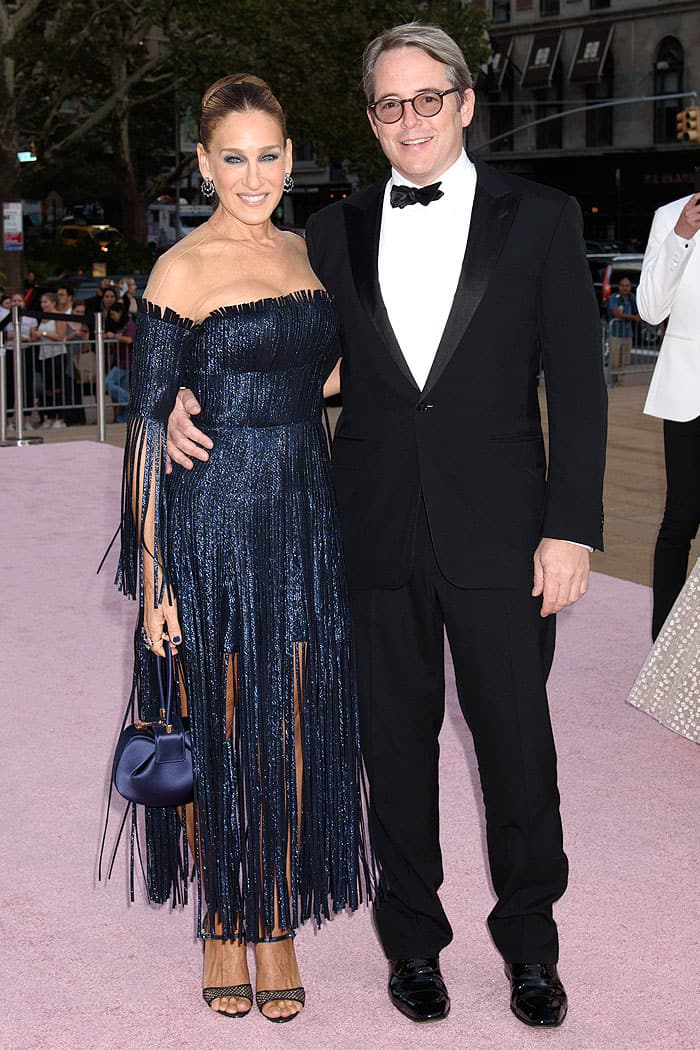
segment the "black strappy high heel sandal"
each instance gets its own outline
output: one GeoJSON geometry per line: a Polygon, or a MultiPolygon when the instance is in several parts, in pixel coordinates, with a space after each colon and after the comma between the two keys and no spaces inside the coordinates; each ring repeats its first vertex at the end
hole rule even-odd
{"type": "Polygon", "coordinates": [[[234,986],[216,987],[214,986],[203,988],[202,994],[205,1001],[212,1011],[222,1016],[230,1018],[242,1018],[247,1016],[251,1012],[253,999],[252,985],[248,983],[234,986]],[[213,1010],[211,1003],[217,998],[234,997],[248,999],[252,1005],[245,1011],[237,1011],[233,1013],[222,1010],[213,1010]]]}
{"type": "MultiPolygon", "coordinates": [[[[290,989],[268,990],[256,991],[255,996],[256,1005],[264,1018],[273,1023],[284,1023],[294,1020],[302,1011],[298,1011],[287,1016],[271,1017],[263,1012],[263,1007],[271,1002],[281,1000],[290,1000],[301,1003],[302,1008],[305,1004],[305,990],[302,986],[290,989]]],[[[259,939],[259,943],[270,943],[294,938],[296,934],[292,931],[281,935],[259,939]]]]}
{"type": "MultiPolygon", "coordinates": [[[[253,995],[252,987],[250,983],[233,986],[225,986],[221,987],[213,986],[206,987],[202,989],[202,995],[204,1000],[212,1011],[224,1017],[231,1018],[244,1018],[252,1011],[253,995]],[[248,1010],[234,1013],[222,1010],[213,1010],[211,1004],[215,999],[230,997],[243,998],[249,1000],[251,1004],[248,1010]]],[[[205,949],[206,941],[202,942],[203,952],[205,949]]]]}

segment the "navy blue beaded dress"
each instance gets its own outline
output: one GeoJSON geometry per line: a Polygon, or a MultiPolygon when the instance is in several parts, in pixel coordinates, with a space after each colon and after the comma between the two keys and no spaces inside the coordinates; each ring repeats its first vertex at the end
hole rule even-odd
{"type": "MultiPolygon", "coordinates": [[[[195,778],[195,865],[202,907],[218,920],[224,939],[242,935],[253,942],[279,928],[292,929],[311,915],[318,922],[333,910],[356,907],[372,882],[363,837],[363,788],[356,692],[341,547],[325,434],[321,423],[322,384],[332,366],[337,323],[333,300],[322,290],[220,308],[198,324],[144,302],[138,319],[123,479],[122,548],[117,581],[122,590],[143,602],[143,527],[149,505],[155,521],[155,589],[160,601],[169,587],[176,597],[182,633],[181,664],[192,735],[195,778]],[[190,386],[202,406],[197,425],[214,440],[209,461],[165,475],[165,435],[168,416],[180,385],[190,386]],[[297,791],[295,713],[303,757],[300,796],[297,791]],[[226,722],[227,689],[233,697],[233,724],[226,722]]],[[[151,899],[161,902],[186,896],[187,862],[182,815],[175,808],[146,810],[148,888],[151,899]]],[[[135,671],[141,718],[157,717],[152,663],[137,633],[135,671]]]]}

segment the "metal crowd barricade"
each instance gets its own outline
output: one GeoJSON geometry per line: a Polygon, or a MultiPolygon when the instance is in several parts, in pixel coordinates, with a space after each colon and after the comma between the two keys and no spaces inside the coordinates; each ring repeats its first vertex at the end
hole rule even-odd
{"type": "Polygon", "coordinates": [[[52,354],[52,342],[41,337],[32,339],[22,338],[22,322],[25,317],[37,320],[83,322],[83,316],[27,311],[13,306],[11,316],[11,340],[0,326],[0,444],[16,446],[42,443],[43,439],[36,431],[32,419],[41,427],[62,426],[61,418],[72,412],[72,422],[82,424],[94,408],[98,442],[105,442],[108,405],[107,384],[118,399],[112,401],[115,415],[127,411],[131,348],[114,340],[107,349],[102,315],[98,311],[94,317],[94,340],[73,330],[64,340],[56,341],[56,351],[52,354]],[[14,405],[8,405],[8,361],[12,349],[14,405]],[[8,426],[9,414],[14,418],[8,426]]]}
{"type": "Polygon", "coordinates": [[[97,421],[97,440],[103,444],[106,440],[105,395],[105,354],[103,321],[102,314],[98,311],[95,316],[95,342],[96,364],[96,388],[95,397],[97,421]]]}
{"type": "Polygon", "coordinates": [[[608,387],[620,384],[626,376],[645,374],[653,371],[658,355],[663,336],[663,326],[650,325],[642,321],[627,321],[617,318],[602,322],[602,348],[605,376],[608,387]]]}
{"type": "Polygon", "coordinates": [[[13,336],[12,356],[13,362],[14,423],[15,435],[9,435],[7,425],[7,354],[6,327],[0,335],[4,350],[0,358],[0,368],[2,372],[2,378],[0,382],[0,407],[2,411],[2,426],[0,434],[0,445],[5,447],[41,444],[43,439],[38,435],[25,433],[24,408],[25,410],[24,367],[24,356],[21,335],[21,327],[20,308],[13,306],[11,312],[11,324],[13,336]]]}

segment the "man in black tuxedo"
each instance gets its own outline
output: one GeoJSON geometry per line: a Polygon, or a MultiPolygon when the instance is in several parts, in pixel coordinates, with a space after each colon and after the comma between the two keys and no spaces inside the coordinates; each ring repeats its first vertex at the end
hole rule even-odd
{"type": "Polygon", "coordinates": [[[579,206],[561,193],[471,163],[462,148],[463,129],[472,119],[475,101],[468,70],[456,44],[439,29],[413,24],[383,33],[365,53],[364,81],[371,127],[392,166],[391,178],[313,216],[306,229],[311,264],[338,302],[341,317],[343,410],[333,445],[333,462],[354,611],[364,754],[371,785],[374,842],[383,867],[386,897],[375,912],[378,932],[392,965],[390,988],[397,1006],[416,1019],[445,1015],[449,1006],[436,956],[452,937],[438,894],[442,873],[438,833],[438,733],[444,716],[443,629],[447,630],[463,714],[473,732],[486,808],[489,857],[497,902],[488,923],[512,980],[514,1012],[527,1023],[553,1025],[563,1021],[567,1001],[556,973],[558,946],[551,905],[565,890],[567,871],[559,813],[555,756],[544,686],[553,653],[554,614],[586,592],[590,547],[601,547],[605,411],[598,313],[585,258],[579,206]],[[536,384],[540,352],[544,362],[550,427],[549,468],[546,472],[536,384]]]}
{"type": "Polygon", "coordinates": [[[469,72],[457,45],[439,28],[413,23],[382,33],[365,52],[364,80],[370,125],[393,169],[388,179],[312,216],[306,232],[311,263],[336,300],[341,322],[343,408],[332,451],[353,611],[358,669],[363,753],[370,780],[372,837],[383,872],[383,896],[375,912],[378,933],[390,963],[390,995],[397,1008],[416,1021],[446,1017],[450,1003],[437,958],[453,935],[437,893],[442,881],[438,804],[438,737],[444,714],[443,631],[447,630],[462,710],[474,737],[486,809],[489,860],[497,901],[488,922],[511,982],[511,1008],[527,1025],[556,1026],[564,1019],[567,999],[556,970],[559,944],[551,907],[567,886],[554,751],[545,686],[553,652],[555,614],[587,591],[590,548],[603,547],[601,502],[605,438],[605,401],[598,312],[585,258],[580,211],[573,198],[471,162],[461,146],[475,103],[469,72]],[[549,461],[546,467],[537,391],[540,354],[544,363],[549,419],[549,461]]]}

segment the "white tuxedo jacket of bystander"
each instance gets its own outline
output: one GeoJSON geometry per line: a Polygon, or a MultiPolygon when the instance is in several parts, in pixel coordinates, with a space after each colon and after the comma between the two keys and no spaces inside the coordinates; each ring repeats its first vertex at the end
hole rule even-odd
{"type": "Polygon", "coordinates": [[[645,255],[637,295],[638,310],[641,317],[650,324],[659,324],[668,318],[667,327],[648,393],[644,413],[665,419],[686,422],[700,416],[700,250],[697,243],[700,238],[700,232],[687,241],[673,231],[683,208],[691,197],[687,196],[660,208],[655,214],[645,255]]]}

